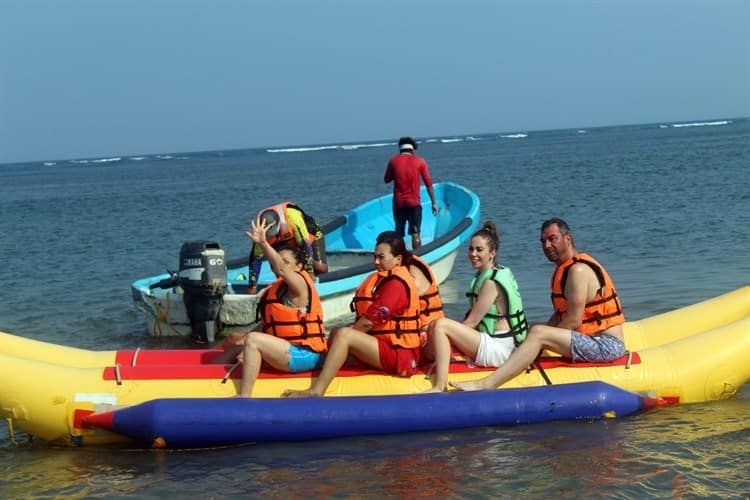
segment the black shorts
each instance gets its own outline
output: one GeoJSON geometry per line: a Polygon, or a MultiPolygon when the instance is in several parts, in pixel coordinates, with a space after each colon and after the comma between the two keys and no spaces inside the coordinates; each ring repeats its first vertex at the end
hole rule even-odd
{"type": "Polygon", "coordinates": [[[421,231],[422,213],[422,208],[420,204],[419,206],[394,208],[395,231],[403,238],[405,235],[405,229],[407,220],[409,224],[409,235],[419,235],[421,231]]]}

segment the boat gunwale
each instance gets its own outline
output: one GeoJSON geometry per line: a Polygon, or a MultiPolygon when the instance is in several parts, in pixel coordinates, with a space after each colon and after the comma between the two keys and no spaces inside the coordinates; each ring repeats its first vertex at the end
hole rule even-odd
{"type": "MultiPolygon", "coordinates": [[[[446,233],[439,238],[412,252],[419,256],[430,252],[444,245],[450,241],[455,239],[472,224],[472,219],[468,217],[464,217],[452,230],[446,233]]],[[[317,278],[319,283],[325,283],[339,280],[363,274],[369,274],[373,272],[373,265],[369,262],[323,274],[317,278]]]]}
{"type": "MultiPolygon", "coordinates": [[[[479,199],[477,195],[463,186],[452,182],[441,182],[434,185],[441,186],[442,191],[453,191],[465,195],[470,202],[464,217],[438,238],[412,251],[415,255],[420,256],[430,253],[445,245],[449,242],[458,238],[474,224],[473,217],[479,216],[479,199]]],[[[323,274],[316,278],[317,283],[329,283],[371,273],[373,269],[371,263],[364,263],[323,274]]],[[[156,295],[150,286],[170,276],[166,273],[136,280],[131,284],[134,294],[156,295]]],[[[338,216],[323,226],[323,231],[326,235],[347,223],[349,214],[356,211],[356,209],[374,201],[370,200],[341,215],[338,216]]],[[[226,260],[227,271],[247,266],[247,256],[240,256],[226,260]]],[[[331,253],[339,252],[345,253],[349,250],[356,252],[369,251],[365,249],[350,248],[332,249],[331,253]]],[[[377,199],[386,198],[393,195],[386,195],[377,199]]]]}

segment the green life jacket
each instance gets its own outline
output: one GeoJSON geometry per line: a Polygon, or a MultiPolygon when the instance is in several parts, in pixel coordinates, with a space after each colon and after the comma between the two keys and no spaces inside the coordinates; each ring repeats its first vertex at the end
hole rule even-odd
{"type": "Polygon", "coordinates": [[[499,268],[495,268],[476,273],[472,280],[469,293],[466,294],[469,299],[470,309],[472,308],[484,283],[489,279],[495,281],[504,295],[508,306],[507,314],[500,314],[495,301],[477,326],[477,330],[498,338],[513,337],[517,346],[524,341],[528,332],[528,323],[523,308],[519,287],[511,270],[502,266],[499,268]],[[495,334],[495,324],[504,317],[508,319],[511,329],[508,333],[495,334]]]}

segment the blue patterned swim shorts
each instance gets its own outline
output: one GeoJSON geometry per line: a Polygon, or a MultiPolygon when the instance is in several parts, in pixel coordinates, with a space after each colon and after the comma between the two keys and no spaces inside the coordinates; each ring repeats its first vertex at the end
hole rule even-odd
{"type": "Polygon", "coordinates": [[[572,331],[571,345],[572,359],[573,362],[611,362],[625,355],[625,345],[619,338],[606,334],[585,335],[576,331],[572,331]]]}

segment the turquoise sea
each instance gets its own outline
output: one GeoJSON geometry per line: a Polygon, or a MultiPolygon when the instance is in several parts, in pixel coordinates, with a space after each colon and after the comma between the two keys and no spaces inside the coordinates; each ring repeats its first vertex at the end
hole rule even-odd
{"type": "MultiPolygon", "coordinates": [[[[750,386],[729,401],[669,407],[621,420],[470,429],[462,431],[354,438],[302,443],[265,444],[207,451],[104,450],[56,448],[41,442],[18,446],[0,431],[0,498],[198,497],[438,497],[679,497],[750,498],[750,386]]],[[[325,222],[359,203],[391,191],[382,179],[386,161],[396,151],[395,138],[357,143],[69,160],[0,165],[0,252],[4,285],[0,290],[0,330],[40,340],[91,349],[182,347],[182,340],[148,337],[145,321],[132,304],[129,286],[134,279],[175,269],[182,241],[210,238],[220,242],[230,258],[245,254],[248,244],[243,227],[259,209],[282,200],[293,200],[325,222]]],[[[428,160],[434,181],[453,181],[472,189],[481,197],[483,218],[495,220],[502,232],[501,262],[515,271],[530,319],[545,320],[550,312],[548,286],[551,269],[538,243],[540,222],[555,215],[569,221],[579,250],[590,252],[607,266],[621,294],[627,318],[634,320],[689,304],[750,284],[750,120],[719,118],[688,123],[662,123],[583,129],[524,131],[420,139],[419,153],[428,160]]],[[[471,270],[462,254],[442,289],[451,317],[461,317],[471,270]]]]}

